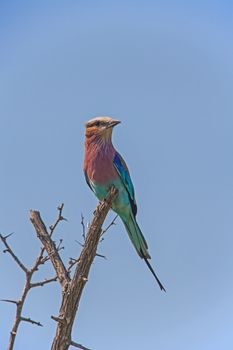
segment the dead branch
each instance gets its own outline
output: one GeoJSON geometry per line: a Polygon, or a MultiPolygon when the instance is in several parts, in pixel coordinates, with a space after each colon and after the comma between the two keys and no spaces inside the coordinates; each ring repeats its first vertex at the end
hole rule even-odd
{"type": "Polygon", "coordinates": [[[61,284],[63,289],[67,287],[65,286],[70,283],[70,278],[65,266],[60,256],[57,248],[54,242],[51,238],[51,234],[49,234],[44,223],[41,218],[40,215],[39,211],[35,211],[31,210],[31,214],[30,219],[36,231],[38,237],[41,241],[44,247],[45,248],[50,259],[56,272],[58,278],[61,284]]]}
{"type": "Polygon", "coordinates": [[[56,277],[49,279],[45,279],[45,280],[40,282],[32,283],[30,285],[31,288],[39,287],[43,287],[43,286],[52,282],[56,282],[57,281],[57,277],[56,277]]]}
{"type": "Polygon", "coordinates": [[[36,325],[42,327],[44,326],[39,322],[33,320],[29,318],[21,317],[20,320],[26,322],[30,323],[34,325],[36,325]]]}
{"type": "Polygon", "coordinates": [[[62,212],[63,212],[64,204],[63,202],[61,205],[57,207],[58,212],[58,216],[54,224],[50,226],[50,237],[51,237],[56,228],[59,223],[59,222],[64,220],[67,221],[67,219],[63,217],[62,212]]]}
{"type": "Polygon", "coordinates": [[[18,301],[15,300],[5,299],[1,299],[2,302],[11,303],[16,304],[17,306],[18,302],[18,301]]]}
{"type": "Polygon", "coordinates": [[[115,222],[118,217],[118,215],[116,215],[109,225],[106,227],[107,228],[103,230],[101,234],[101,237],[109,230],[111,226],[115,225],[115,222]]]}
{"type": "Polygon", "coordinates": [[[84,222],[84,217],[82,213],[81,214],[81,219],[82,233],[83,240],[85,241],[86,237],[86,230],[84,222]]]}
{"type": "MultiPolygon", "coordinates": [[[[45,263],[49,259],[46,257],[44,257],[45,249],[44,247],[40,249],[40,251],[31,269],[28,269],[17,256],[12,249],[8,243],[7,240],[12,234],[5,236],[0,234],[0,238],[6,249],[3,251],[9,253],[16,263],[25,274],[25,284],[22,293],[19,300],[2,299],[3,302],[11,303],[16,305],[16,312],[14,321],[13,326],[10,333],[10,337],[7,350],[13,350],[14,345],[18,329],[21,321],[26,322],[39,326],[43,325],[39,322],[35,321],[30,318],[23,317],[22,315],[24,304],[30,290],[33,288],[46,285],[55,281],[56,281],[57,277],[56,277],[39,282],[33,283],[31,282],[32,278],[36,271],[38,271],[39,267],[45,263]]],[[[55,229],[60,221],[65,220],[62,215],[63,203],[58,209],[58,216],[50,232],[50,238],[53,233],[55,229]]],[[[60,246],[59,249],[63,249],[60,246]]]]}
{"type": "Polygon", "coordinates": [[[12,250],[7,242],[7,239],[13,234],[10,234],[6,236],[4,236],[0,234],[0,238],[5,246],[7,248],[3,251],[4,253],[8,252],[12,257],[20,268],[26,273],[28,272],[27,268],[25,266],[18,257],[14,254],[13,250],[12,250]]]}
{"type": "Polygon", "coordinates": [[[54,224],[50,226],[48,232],[45,225],[42,220],[38,211],[31,211],[31,221],[42,244],[42,247],[34,263],[30,269],[26,267],[14,252],[6,240],[13,234],[5,236],[0,234],[0,238],[6,249],[3,251],[9,253],[16,263],[25,274],[25,284],[21,296],[19,300],[3,299],[2,301],[16,305],[16,313],[14,323],[10,335],[8,350],[13,350],[14,345],[18,329],[20,322],[25,322],[42,327],[41,323],[28,317],[23,317],[22,314],[25,301],[30,290],[36,287],[40,287],[59,280],[62,287],[62,301],[58,318],[52,315],[52,319],[57,322],[57,328],[51,350],[66,350],[71,346],[84,350],[91,350],[71,340],[71,335],[73,323],[76,315],[83,290],[87,281],[90,268],[95,256],[106,257],[97,253],[97,247],[101,237],[115,222],[116,217],[106,229],[102,231],[102,226],[106,216],[111,207],[112,202],[117,194],[117,190],[113,188],[109,192],[109,194],[105,200],[96,207],[93,220],[86,234],[83,215],[81,216],[82,234],[84,240],[83,249],[79,258],[71,259],[69,269],[66,268],[60,256],[59,252],[62,248],[62,239],[57,246],[51,238],[60,221],[66,220],[62,214],[64,204],[58,207],[58,216],[54,224]],[[56,276],[39,282],[31,282],[34,274],[41,266],[49,260],[51,261],[56,272],[56,276]],[[76,265],[76,268],[72,280],[69,275],[71,268],[76,265]]]}
{"type": "MultiPolygon", "coordinates": [[[[38,211],[31,211],[31,220],[38,237],[46,250],[56,272],[56,274],[62,287],[62,301],[58,317],[52,316],[52,317],[57,323],[57,327],[51,350],[67,350],[71,345],[76,347],[81,344],[74,343],[71,339],[72,326],[76,315],[83,290],[88,279],[89,270],[96,255],[97,248],[102,232],[102,226],[107,214],[111,207],[113,201],[117,194],[117,190],[112,187],[106,199],[98,205],[94,213],[94,217],[86,235],[83,249],[79,258],[76,259],[77,265],[72,280],[69,275],[69,271],[65,267],[55,246],[44,224],[38,211]]],[[[87,350],[87,348],[82,347],[81,349],[87,350]]]]}

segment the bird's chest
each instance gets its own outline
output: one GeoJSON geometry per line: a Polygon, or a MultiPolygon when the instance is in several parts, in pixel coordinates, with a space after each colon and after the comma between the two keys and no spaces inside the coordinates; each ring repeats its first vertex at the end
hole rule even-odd
{"type": "Polygon", "coordinates": [[[106,185],[117,177],[117,172],[115,168],[113,163],[113,159],[112,155],[105,154],[100,152],[95,155],[95,157],[90,157],[87,161],[87,171],[89,179],[94,183],[102,185],[106,185]]]}

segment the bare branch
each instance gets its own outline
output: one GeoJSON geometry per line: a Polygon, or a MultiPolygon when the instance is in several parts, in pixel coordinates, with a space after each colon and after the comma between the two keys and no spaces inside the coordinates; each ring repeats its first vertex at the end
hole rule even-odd
{"type": "Polygon", "coordinates": [[[64,207],[64,203],[61,204],[61,205],[57,207],[58,212],[58,216],[54,224],[50,226],[50,237],[51,237],[56,228],[60,221],[65,221],[63,220],[67,221],[67,219],[62,216],[62,212],[64,207]]]}
{"type": "Polygon", "coordinates": [[[69,263],[68,272],[70,272],[73,267],[79,262],[79,257],[78,259],[70,258],[69,263]]]}
{"type": "Polygon", "coordinates": [[[29,318],[21,317],[20,316],[20,320],[26,322],[30,323],[34,325],[36,325],[42,327],[44,326],[39,322],[33,320],[29,318]]]}
{"type": "Polygon", "coordinates": [[[20,268],[26,273],[28,272],[27,268],[25,266],[21,261],[15,254],[7,242],[7,238],[11,236],[13,234],[10,234],[4,237],[1,233],[0,235],[0,238],[2,241],[6,248],[4,251],[4,253],[7,252],[10,254],[20,268]]]}
{"type": "Polygon", "coordinates": [[[10,335],[8,350],[13,350],[16,335],[21,321],[27,322],[38,326],[42,326],[42,324],[30,318],[22,317],[22,311],[25,301],[30,289],[48,284],[54,282],[58,279],[62,287],[62,301],[58,317],[52,316],[50,317],[57,322],[57,328],[51,350],[68,350],[69,346],[73,346],[82,350],[91,350],[71,340],[71,333],[74,320],[76,315],[83,290],[87,282],[90,268],[96,255],[106,259],[106,257],[97,253],[97,247],[101,238],[111,226],[115,224],[116,216],[104,231],[102,231],[102,226],[107,214],[111,207],[113,201],[117,195],[117,190],[112,187],[106,199],[98,205],[94,213],[94,217],[91,224],[88,228],[87,235],[85,229],[84,218],[81,214],[81,222],[83,230],[82,235],[85,241],[79,258],[70,260],[70,265],[67,270],[59,254],[59,250],[63,249],[61,239],[57,247],[51,238],[60,221],[66,220],[62,215],[64,204],[58,207],[58,216],[54,224],[50,226],[50,231],[48,232],[44,223],[38,211],[31,211],[30,219],[42,244],[39,254],[31,269],[27,269],[17,257],[6,241],[9,236],[5,236],[0,235],[0,238],[6,247],[5,252],[9,252],[20,268],[25,272],[26,276],[25,285],[20,298],[18,301],[8,299],[2,300],[6,302],[16,304],[16,317],[10,335]],[[56,272],[56,277],[33,283],[31,282],[33,274],[48,260],[50,259],[56,272]],[[73,279],[70,278],[69,273],[71,269],[76,264],[73,279]]]}
{"type": "MultiPolygon", "coordinates": [[[[64,207],[64,203],[61,204],[61,205],[57,207],[58,212],[58,216],[54,224],[50,226],[50,237],[51,237],[59,223],[62,221],[66,220],[67,221],[62,215],[62,214],[64,207]]],[[[49,257],[47,256],[44,257],[45,248],[44,245],[41,249],[40,253],[37,258],[33,267],[32,266],[32,270],[36,271],[40,265],[42,265],[49,260],[49,257]]],[[[61,249],[59,246],[58,250],[63,249],[63,246],[61,249]]]]}
{"type": "Polygon", "coordinates": [[[71,333],[73,324],[83,290],[88,279],[89,271],[95,257],[102,230],[102,226],[107,214],[111,207],[113,201],[117,195],[117,190],[113,187],[104,201],[98,205],[95,211],[94,217],[87,233],[85,243],[75,270],[73,278],[67,285],[67,289],[65,293],[62,294],[62,302],[58,318],[56,334],[52,345],[51,350],[67,350],[71,344],[71,333]]]}
{"type": "MultiPolygon", "coordinates": [[[[96,253],[96,256],[99,257],[106,259],[107,259],[105,256],[100,254],[96,253]]],[[[74,241],[77,242],[83,249],[84,246],[85,245],[80,242],[76,240],[74,241]]],[[[75,260],[75,259],[70,258],[70,259],[75,260]]]]}
{"type": "Polygon", "coordinates": [[[92,350],[90,349],[85,347],[80,344],[77,343],[73,341],[72,342],[71,340],[70,345],[76,348],[78,348],[82,350],[92,350]]]}
{"type": "Polygon", "coordinates": [[[6,299],[1,299],[2,302],[11,303],[18,305],[18,301],[14,300],[6,299]]]}
{"type": "Polygon", "coordinates": [[[34,283],[30,283],[30,288],[41,287],[42,287],[47,284],[54,282],[58,281],[57,280],[57,277],[55,277],[50,279],[46,279],[43,281],[34,283]]]}
{"type": "Polygon", "coordinates": [[[6,239],[7,239],[15,233],[13,232],[9,234],[3,237],[6,239]]]}
{"type": "MultiPolygon", "coordinates": [[[[47,254],[46,256],[42,257],[40,262],[39,265],[43,265],[44,264],[51,259],[50,258],[47,254]]],[[[56,246],[56,248],[58,252],[64,249],[64,248],[62,245],[60,248],[59,244],[57,248],[56,246]]]]}
{"type": "Polygon", "coordinates": [[[81,214],[81,219],[82,231],[82,235],[84,242],[86,238],[86,230],[84,222],[84,217],[82,213],[81,214]]]}
{"type": "Polygon", "coordinates": [[[63,240],[64,239],[61,239],[60,238],[59,243],[56,248],[58,252],[59,251],[61,250],[65,248],[62,246],[63,240]]]}
{"type": "MultiPolygon", "coordinates": [[[[0,239],[1,239],[6,248],[4,252],[8,252],[13,258],[16,262],[19,267],[25,272],[26,278],[24,287],[20,299],[16,301],[8,299],[4,299],[5,302],[12,303],[16,305],[16,313],[14,323],[12,329],[10,333],[10,337],[8,346],[8,350],[13,350],[16,337],[19,325],[21,321],[31,323],[39,326],[43,325],[39,322],[34,321],[30,318],[22,317],[22,312],[25,301],[29,292],[31,288],[33,288],[46,285],[57,280],[57,277],[34,283],[31,283],[32,277],[35,272],[38,271],[39,267],[45,263],[49,258],[48,256],[44,256],[45,251],[45,247],[42,247],[31,269],[27,269],[16,255],[8,244],[7,239],[13,234],[5,236],[0,235],[0,239]]],[[[64,206],[63,203],[58,209],[59,212],[58,217],[50,233],[50,238],[53,233],[55,229],[60,221],[65,220],[62,215],[62,211],[64,206]]],[[[62,241],[60,241],[57,249],[60,250],[64,248],[61,247],[62,241]]]]}
{"type": "Polygon", "coordinates": [[[111,226],[115,225],[115,222],[118,217],[118,215],[116,215],[112,221],[107,227],[107,228],[102,231],[101,236],[101,237],[109,230],[111,226]]]}
{"type": "MultiPolygon", "coordinates": [[[[70,278],[68,273],[56,247],[54,242],[52,241],[51,236],[51,232],[54,233],[51,230],[50,234],[48,233],[45,225],[41,218],[40,213],[36,211],[31,210],[31,212],[30,219],[36,231],[38,237],[41,241],[46,250],[55,270],[58,278],[63,288],[70,282],[70,278]]],[[[56,224],[55,222],[55,226],[56,228],[56,224]]]]}
{"type": "Polygon", "coordinates": [[[107,257],[98,253],[96,253],[96,256],[104,259],[107,260],[107,257]]]}

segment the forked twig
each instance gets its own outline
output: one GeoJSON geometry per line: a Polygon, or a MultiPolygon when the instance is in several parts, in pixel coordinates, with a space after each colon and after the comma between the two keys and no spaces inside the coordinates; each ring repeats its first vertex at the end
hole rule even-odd
{"type": "Polygon", "coordinates": [[[101,234],[101,236],[102,238],[104,234],[109,230],[111,226],[115,225],[116,220],[118,217],[118,215],[116,215],[109,225],[106,227],[107,228],[103,230],[101,234]]]}

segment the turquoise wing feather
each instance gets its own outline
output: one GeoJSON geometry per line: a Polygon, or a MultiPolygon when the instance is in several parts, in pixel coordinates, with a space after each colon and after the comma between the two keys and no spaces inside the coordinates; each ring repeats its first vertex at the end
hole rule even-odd
{"type": "Polygon", "coordinates": [[[126,190],[128,194],[130,201],[131,206],[134,216],[136,216],[137,212],[137,207],[135,198],[135,194],[133,185],[132,181],[130,177],[129,171],[125,162],[118,152],[117,151],[113,161],[115,167],[126,190]]]}

